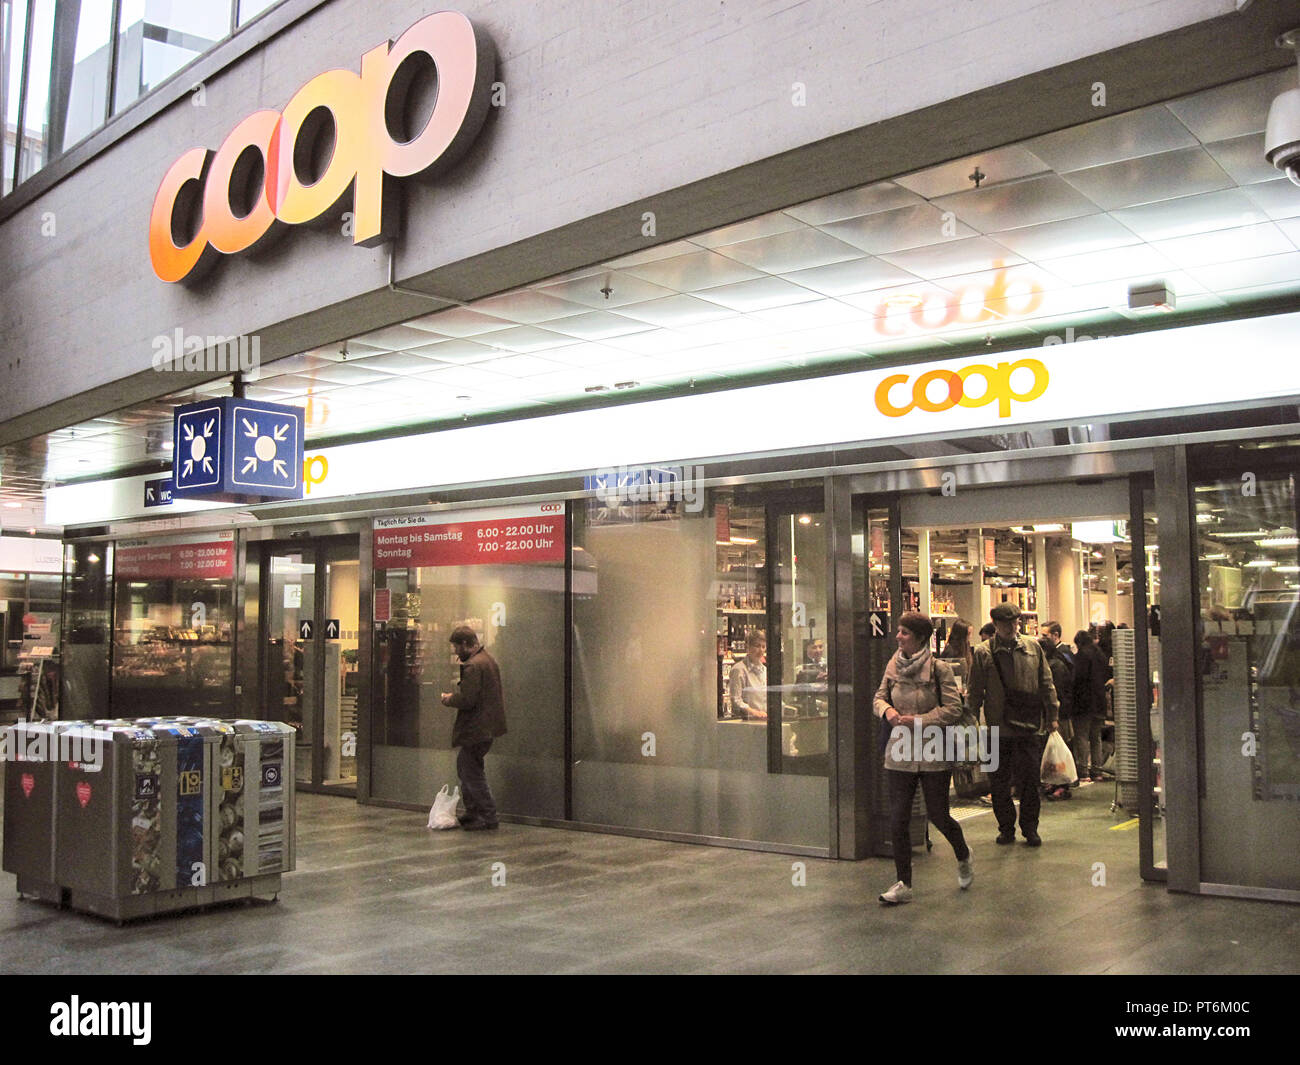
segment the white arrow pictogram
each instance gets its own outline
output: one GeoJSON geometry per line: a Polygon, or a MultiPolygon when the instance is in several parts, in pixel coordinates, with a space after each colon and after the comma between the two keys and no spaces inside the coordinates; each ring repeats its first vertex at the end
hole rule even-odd
{"type": "Polygon", "coordinates": [[[190,457],[182,463],[181,476],[190,476],[196,465],[205,472],[212,473],[214,469],[211,458],[207,453],[207,439],[213,435],[215,419],[210,419],[204,424],[201,434],[195,432],[195,427],[187,422],[182,427],[182,439],[188,443],[190,457]]]}

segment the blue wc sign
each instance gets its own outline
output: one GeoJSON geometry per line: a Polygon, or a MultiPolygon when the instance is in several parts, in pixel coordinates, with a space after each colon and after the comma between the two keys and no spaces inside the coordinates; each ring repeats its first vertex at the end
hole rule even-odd
{"type": "Polygon", "coordinates": [[[302,475],[304,451],[304,411],[297,407],[223,396],[174,409],[173,494],[176,498],[240,497],[244,499],[301,498],[303,494],[302,475]]]}

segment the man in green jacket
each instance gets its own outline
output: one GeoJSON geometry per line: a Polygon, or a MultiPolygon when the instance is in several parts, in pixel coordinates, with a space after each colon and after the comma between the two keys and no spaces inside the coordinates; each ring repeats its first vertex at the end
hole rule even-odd
{"type": "Polygon", "coordinates": [[[443,705],[459,710],[453,727],[452,744],[458,748],[457,768],[466,815],[460,819],[463,828],[470,831],[495,829],[499,827],[496,806],[485,775],[484,760],[495,738],[506,734],[503,691],[498,664],[481,646],[475,631],[467,626],[457,626],[448,638],[462,664],[459,692],[441,694],[443,705]]]}
{"type": "Polygon", "coordinates": [[[978,717],[982,707],[986,725],[997,728],[998,746],[997,768],[991,775],[992,800],[999,830],[997,844],[1014,843],[1017,811],[1011,795],[1013,782],[1020,790],[1019,826],[1028,846],[1041,846],[1038,827],[1041,802],[1039,788],[1042,742],[1049,723],[1052,731],[1058,728],[1059,704],[1050,668],[1037,641],[1017,634],[1020,609],[1012,603],[1000,603],[989,612],[996,631],[992,638],[974,648],[968,708],[978,717]]]}

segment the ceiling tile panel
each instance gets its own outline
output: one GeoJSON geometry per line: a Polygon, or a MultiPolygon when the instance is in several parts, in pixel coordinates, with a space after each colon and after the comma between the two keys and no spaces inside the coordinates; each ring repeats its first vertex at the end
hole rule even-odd
{"type": "Polygon", "coordinates": [[[619,309],[621,315],[657,326],[672,328],[725,317],[730,313],[726,309],[689,295],[681,294],[641,303],[629,304],[619,309]]]}
{"type": "MultiPolygon", "coordinates": [[[[675,294],[673,289],[641,278],[628,271],[607,270],[583,279],[557,284],[545,284],[541,290],[549,294],[581,304],[589,309],[612,310],[631,304],[662,298],[675,294]]],[[[652,269],[657,263],[635,269],[652,269]]]]}
{"type": "Polygon", "coordinates": [[[556,372],[562,369],[562,364],[542,358],[528,355],[517,355],[495,360],[485,365],[482,369],[514,378],[525,378],[544,373],[556,372]]]}
{"type": "Polygon", "coordinates": [[[378,351],[395,351],[428,343],[429,338],[427,332],[421,329],[403,325],[394,325],[362,335],[348,342],[349,353],[364,347],[378,351]]]}
{"type": "Polygon", "coordinates": [[[1280,93],[1297,86],[1296,66],[1292,64],[1285,68],[1240,82],[1218,87],[1171,102],[1167,106],[1202,143],[1214,142],[1263,131],[1272,100],[1280,93]]]}
{"type": "Polygon", "coordinates": [[[1156,242],[1153,247],[1179,266],[1188,269],[1196,267],[1283,254],[1296,250],[1285,235],[1272,222],[1258,225],[1218,231],[1156,242]]]}
{"type": "Polygon", "coordinates": [[[1190,271],[1209,291],[1217,293],[1230,293],[1243,288],[1271,285],[1280,282],[1293,282],[1300,279],[1300,251],[1224,264],[1203,266],[1190,271]]]}
{"type": "Polygon", "coordinates": [[[691,243],[703,248],[714,249],[776,234],[803,228],[802,223],[797,219],[781,211],[777,211],[708,232],[691,238],[691,243]]]}
{"type": "Polygon", "coordinates": [[[868,291],[875,289],[908,282],[913,276],[878,257],[862,256],[856,260],[782,274],[785,279],[801,286],[829,296],[868,291]]]}
{"type": "Polygon", "coordinates": [[[1244,194],[1271,218],[1276,219],[1300,216],[1300,187],[1294,186],[1284,177],[1270,182],[1254,184],[1243,189],[1244,194]]]}
{"type": "Polygon", "coordinates": [[[816,229],[800,225],[797,230],[733,244],[721,249],[722,254],[769,274],[781,274],[861,258],[861,250],[816,229]]]}
{"type": "Polygon", "coordinates": [[[465,338],[488,332],[509,328],[517,323],[475,311],[465,307],[453,307],[411,320],[407,325],[454,338],[465,338]]]}
{"type": "Polygon", "coordinates": [[[1056,174],[1045,174],[1002,185],[963,192],[937,199],[934,204],[945,211],[953,211],[960,220],[985,233],[1006,230],[1099,213],[1101,209],[1056,174]]]}
{"type": "MultiPolygon", "coordinates": [[[[413,353],[420,348],[401,352],[393,352],[359,359],[353,364],[350,360],[348,365],[357,365],[365,369],[376,370],[389,374],[405,374],[426,372],[434,367],[430,359],[413,353]]],[[[421,347],[428,347],[428,333],[423,334],[426,344],[421,347]]]]}
{"type": "Polygon", "coordinates": [[[484,342],[494,347],[508,351],[521,353],[542,350],[547,348],[564,346],[572,342],[572,338],[552,331],[531,326],[519,326],[512,329],[497,331],[484,338],[484,342]]]}
{"type": "Polygon", "coordinates": [[[1037,260],[1053,255],[1079,254],[1138,243],[1140,239],[1127,228],[1108,214],[1097,214],[992,234],[992,239],[1027,260],[1037,260]]]}
{"type": "Polygon", "coordinates": [[[1112,217],[1143,240],[1149,242],[1216,230],[1260,223],[1267,220],[1267,216],[1246,191],[1234,188],[1195,196],[1182,197],[1115,211],[1112,217]]]}
{"type": "MultiPolygon", "coordinates": [[[[456,363],[472,363],[485,361],[500,356],[500,351],[484,342],[450,339],[407,350],[407,354],[412,354],[439,362],[456,363]]],[[[488,340],[492,334],[482,334],[484,341],[488,340]]]]}
{"type": "Polygon", "coordinates": [[[1086,285],[1090,283],[1135,277],[1141,275],[1157,275],[1176,269],[1172,263],[1153,248],[1145,245],[1100,251],[1044,261],[1043,267],[1072,285],[1086,285]]]}
{"type": "Polygon", "coordinates": [[[839,239],[877,255],[936,244],[978,234],[975,230],[961,222],[948,220],[939,208],[927,204],[826,224],[822,229],[839,239]]]}
{"type": "Polygon", "coordinates": [[[785,213],[810,225],[819,226],[829,222],[912,206],[921,206],[925,202],[922,197],[892,182],[881,182],[835,194],[787,209],[785,213]]]}
{"type": "Polygon", "coordinates": [[[1242,137],[1209,143],[1204,148],[1238,185],[1247,185],[1259,182],[1275,180],[1280,174],[1264,157],[1264,134],[1254,133],[1242,137]]]}
{"type": "MultiPolygon", "coordinates": [[[[609,347],[623,352],[654,357],[699,346],[699,341],[677,331],[664,329],[654,329],[647,332],[612,338],[607,343],[609,347]]],[[[553,357],[549,350],[546,354],[548,358],[553,357]]],[[[733,316],[735,312],[728,312],[728,316],[733,316]]]]}
{"type": "MultiPolygon", "coordinates": [[[[494,317],[517,323],[534,324],[583,313],[586,307],[555,295],[530,289],[521,289],[475,302],[476,310],[494,317]]],[[[588,274],[567,283],[581,285],[595,275],[588,274]]]]}
{"type": "Polygon", "coordinates": [[[740,312],[755,310],[817,300],[817,294],[776,277],[763,277],[757,279],[704,290],[699,294],[702,298],[740,312]]]}
{"type": "Polygon", "coordinates": [[[1009,252],[1000,244],[986,237],[976,236],[946,243],[880,256],[883,260],[913,275],[927,279],[994,269],[1024,261],[1018,256],[1009,252]]]}
{"type": "Polygon", "coordinates": [[[550,325],[551,330],[566,336],[589,340],[601,340],[645,331],[652,328],[650,324],[607,311],[588,311],[584,309],[584,313],[556,321],[550,325]]]}
{"type": "MultiPolygon", "coordinates": [[[[582,343],[559,348],[547,349],[544,356],[547,361],[573,367],[585,367],[620,361],[627,357],[627,351],[621,348],[597,343],[582,343]]],[[[619,338],[620,342],[633,339],[633,337],[619,338]]],[[[657,335],[664,331],[655,331],[657,335]]],[[[647,334],[639,334],[633,336],[643,336],[647,334]]]]}
{"type": "Polygon", "coordinates": [[[1027,147],[1046,162],[1056,173],[1065,173],[1197,145],[1197,138],[1162,104],[1108,117],[1027,141],[1027,147]]]}
{"type": "Polygon", "coordinates": [[[978,180],[984,185],[997,184],[1046,171],[1049,167],[1030,150],[1020,145],[1010,145],[983,153],[969,156],[894,179],[895,183],[929,200],[977,187],[974,175],[977,168],[984,176],[978,180]]]}
{"type": "Polygon", "coordinates": [[[390,375],[363,368],[360,364],[339,364],[315,371],[310,375],[315,382],[327,385],[350,385],[384,381],[390,378],[390,375]]]}
{"type": "Polygon", "coordinates": [[[1073,172],[1064,176],[1074,187],[1106,210],[1111,210],[1232,187],[1233,181],[1203,148],[1196,147],[1158,154],[1073,172]]]}
{"type": "Polygon", "coordinates": [[[644,281],[679,292],[692,292],[761,277],[761,272],[713,251],[700,250],[692,253],[628,268],[627,272],[644,281]]]}
{"type": "Polygon", "coordinates": [[[639,265],[694,252],[699,250],[699,246],[687,240],[679,240],[658,245],[611,260],[604,265],[607,269],[622,270],[634,265],[639,265]]]}

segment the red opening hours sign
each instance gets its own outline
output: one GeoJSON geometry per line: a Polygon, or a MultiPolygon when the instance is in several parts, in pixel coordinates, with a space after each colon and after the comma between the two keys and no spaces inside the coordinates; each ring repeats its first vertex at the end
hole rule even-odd
{"type": "Polygon", "coordinates": [[[562,563],[565,549],[565,507],[561,501],[510,507],[374,519],[373,560],[375,570],[414,567],[496,564],[562,563]]]}
{"type": "Polygon", "coordinates": [[[128,578],[178,579],[233,578],[235,561],[233,535],[219,534],[216,538],[201,541],[177,542],[118,541],[114,558],[115,577],[119,579],[128,578]]]}

